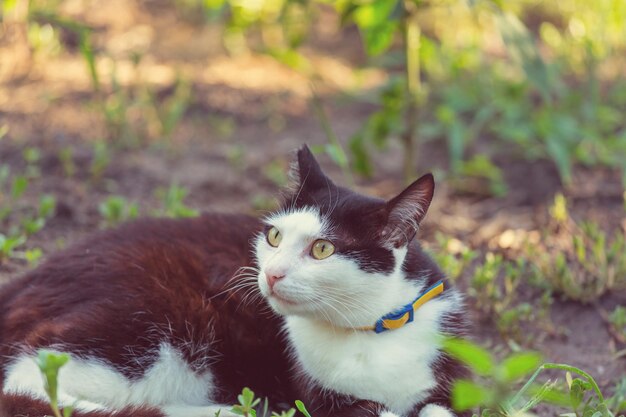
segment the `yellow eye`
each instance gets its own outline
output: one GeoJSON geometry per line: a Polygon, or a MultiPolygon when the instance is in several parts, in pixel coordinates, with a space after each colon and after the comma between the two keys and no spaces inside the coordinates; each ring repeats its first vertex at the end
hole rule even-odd
{"type": "Polygon", "coordinates": [[[282,240],[282,235],[279,230],[275,227],[271,227],[267,234],[267,241],[270,245],[277,248],[282,240]]]}
{"type": "Polygon", "coordinates": [[[321,239],[316,241],[315,241],[312,247],[311,251],[311,255],[316,259],[321,260],[327,258],[332,255],[335,251],[335,247],[330,241],[321,239]]]}

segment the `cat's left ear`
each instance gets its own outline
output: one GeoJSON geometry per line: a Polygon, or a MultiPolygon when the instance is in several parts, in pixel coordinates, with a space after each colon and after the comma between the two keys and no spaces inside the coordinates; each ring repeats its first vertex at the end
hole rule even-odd
{"type": "Polygon", "coordinates": [[[294,190],[306,192],[312,192],[321,188],[325,189],[330,186],[334,187],[333,183],[323,172],[319,164],[310,150],[307,145],[303,145],[297,152],[296,164],[291,169],[289,175],[294,190]]]}
{"type": "Polygon", "coordinates": [[[397,248],[401,247],[407,244],[414,238],[420,223],[424,217],[429,207],[433,197],[435,185],[433,175],[429,173],[416,180],[397,196],[387,202],[386,206],[387,216],[387,222],[381,233],[384,240],[397,248]]]}

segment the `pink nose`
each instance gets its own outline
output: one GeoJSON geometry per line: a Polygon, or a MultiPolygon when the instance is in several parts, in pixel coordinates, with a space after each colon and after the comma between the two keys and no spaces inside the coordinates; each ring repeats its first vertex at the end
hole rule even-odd
{"type": "Polygon", "coordinates": [[[273,290],[273,288],[277,281],[284,278],[286,274],[282,273],[278,273],[274,271],[266,271],[266,277],[270,290],[273,290]]]}

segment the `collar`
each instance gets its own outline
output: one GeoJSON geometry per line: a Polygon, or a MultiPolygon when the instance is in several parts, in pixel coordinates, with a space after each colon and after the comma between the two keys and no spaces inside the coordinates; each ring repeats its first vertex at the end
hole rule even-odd
{"type": "Polygon", "coordinates": [[[430,300],[442,293],[444,289],[444,285],[443,280],[440,280],[423,291],[410,303],[404,306],[399,309],[387,314],[382,317],[372,326],[360,327],[358,330],[374,331],[376,333],[381,333],[386,331],[400,328],[414,320],[414,314],[417,309],[430,300]]]}

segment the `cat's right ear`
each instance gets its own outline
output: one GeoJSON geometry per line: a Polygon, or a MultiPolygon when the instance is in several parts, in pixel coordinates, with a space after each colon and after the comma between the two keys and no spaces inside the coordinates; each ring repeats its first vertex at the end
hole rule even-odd
{"type": "Polygon", "coordinates": [[[292,183],[290,188],[297,190],[302,190],[313,191],[323,187],[326,188],[330,185],[333,185],[332,181],[324,174],[320,166],[307,145],[303,145],[297,152],[297,157],[294,165],[292,165],[289,175],[292,183]]]}
{"type": "Polygon", "coordinates": [[[384,240],[389,243],[394,247],[398,248],[407,244],[412,240],[416,233],[420,223],[424,217],[431,203],[434,193],[434,179],[432,174],[426,174],[415,181],[397,196],[387,202],[386,206],[387,218],[386,224],[381,233],[384,240]]]}

